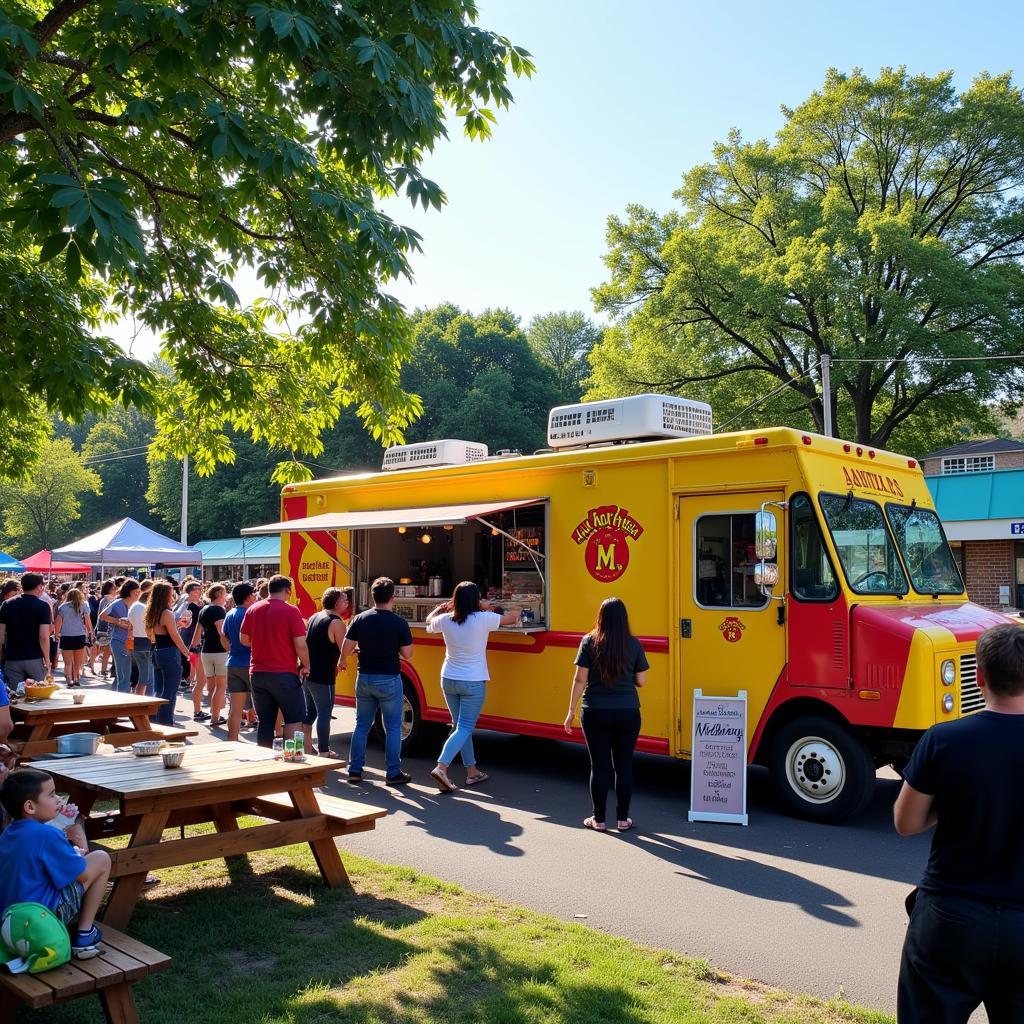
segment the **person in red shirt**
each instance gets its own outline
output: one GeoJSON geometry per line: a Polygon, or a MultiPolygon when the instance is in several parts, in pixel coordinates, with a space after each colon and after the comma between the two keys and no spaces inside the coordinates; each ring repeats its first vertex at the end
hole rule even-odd
{"type": "Polygon", "coordinates": [[[240,643],[251,648],[250,673],[254,705],[258,716],[257,742],[259,746],[272,747],[277,713],[282,715],[285,736],[290,737],[297,731],[305,733],[305,702],[301,683],[309,674],[309,660],[306,639],[306,627],[299,610],[288,602],[293,588],[291,578],[276,574],[268,582],[268,599],[254,604],[245,612],[240,631],[240,643]]]}

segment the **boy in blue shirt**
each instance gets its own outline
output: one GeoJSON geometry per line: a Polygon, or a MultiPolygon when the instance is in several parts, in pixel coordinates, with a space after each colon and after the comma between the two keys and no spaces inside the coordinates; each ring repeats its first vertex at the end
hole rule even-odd
{"type": "Polygon", "coordinates": [[[0,837],[0,912],[15,903],[35,902],[47,907],[67,925],[77,918],[77,930],[70,930],[73,957],[87,960],[98,955],[102,933],[94,923],[111,869],[110,856],[104,851],[87,852],[72,845],[61,827],[51,827],[62,808],[52,778],[47,772],[24,767],[11,773],[0,788],[0,801],[12,820],[0,837]]]}

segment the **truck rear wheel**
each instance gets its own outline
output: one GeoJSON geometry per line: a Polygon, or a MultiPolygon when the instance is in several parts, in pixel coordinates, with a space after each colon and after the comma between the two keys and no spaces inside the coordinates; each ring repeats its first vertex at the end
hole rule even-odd
{"type": "MultiPolygon", "coordinates": [[[[422,752],[427,744],[427,735],[430,731],[428,722],[424,722],[415,689],[409,681],[403,677],[403,701],[401,725],[402,747],[403,754],[415,755],[422,752]]],[[[385,735],[380,711],[378,710],[370,735],[375,743],[384,745],[385,735]]]]}
{"type": "Polygon", "coordinates": [[[769,754],[769,769],[775,793],[790,814],[825,823],[839,823],[856,814],[866,806],[872,796],[875,780],[874,763],[866,746],[844,726],[823,717],[807,716],[793,720],[782,727],[772,742],[769,754]]]}

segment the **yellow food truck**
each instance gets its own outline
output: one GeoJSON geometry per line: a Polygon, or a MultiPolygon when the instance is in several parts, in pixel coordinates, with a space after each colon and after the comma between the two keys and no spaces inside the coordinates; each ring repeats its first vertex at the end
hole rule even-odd
{"type": "MultiPolygon", "coordinates": [[[[389,449],[382,471],[289,485],[283,489],[281,521],[243,532],[282,532],[282,572],[292,576],[300,609],[309,616],[326,586],[354,586],[359,609],[367,607],[369,581],[386,574],[398,584],[395,610],[413,626],[415,659],[404,667],[406,741],[416,743],[432,722],[449,722],[439,678],[444,642],[424,630],[426,616],[462,580],[472,580],[498,604],[523,609],[519,624],[492,634],[488,658],[492,675],[479,728],[561,739],[575,652],[604,597],[622,597],[652,667],[642,700],[640,750],[681,758],[690,756],[693,691],[720,696],[748,692],[749,761],[767,765],[779,798],[791,812],[820,821],[840,822],[867,804],[879,765],[901,765],[928,726],[979,710],[984,702],[976,680],[975,641],[982,630],[1007,619],[969,602],[920,469],[913,458],[788,428],[714,434],[709,406],[673,397],[649,395],[556,408],[549,417],[548,448],[535,454],[489,453],[483,445],[450,439],[389,449]]],[[[339,677],[340,702],[353,704],[354,667],[339,677]]]]}

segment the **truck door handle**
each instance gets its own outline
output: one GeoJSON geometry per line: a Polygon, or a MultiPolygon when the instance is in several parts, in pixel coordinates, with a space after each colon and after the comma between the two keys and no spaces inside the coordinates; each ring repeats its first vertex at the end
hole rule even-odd
{"type": "Polygon", "coordinates": [[[680,637],[685,639],[692,638],[692,619],[685,618],[680,620],[679,623],[680,637]]]}

